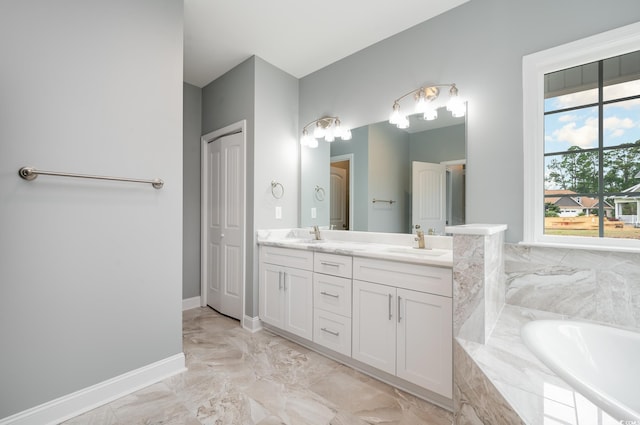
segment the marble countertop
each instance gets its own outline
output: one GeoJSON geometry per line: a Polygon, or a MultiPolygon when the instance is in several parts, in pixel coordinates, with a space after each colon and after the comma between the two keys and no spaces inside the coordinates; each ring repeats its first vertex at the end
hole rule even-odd
{"type": "Polygon", "coordinates": [[[258,231],[258,245],[274,246],[286,248],[312,250],[312,251],[359,257],[380,259],[417,264],[429,265],[448,268],[452,267],[452,252],[450,238],[425,236],[426,246],[430,249],[419,249],[415,247],[414,235],[406,234],[378,234],[367,232],[352,232],[321,230],[322,240],[315,240],[308,233],[308,229],[281,229],[277,230],[264,230],[258,231]]]}
{"type": "Polygon", "coordinates": [[[602,419],[598,424],[620,424],[588,400],[544,365],[525,345],[520,336],[520,329],[527,321],[545,319],[567,319],[563,315],[509,305],[505,305],[503,310],[489,339],[485,345],[461,339],[457,339],[460,344],[513,409],[527,425],[543,425],[549,423],[560,423],[575,424],[578,417],[578,424],[591,423],[601,415],[602,419]]]}

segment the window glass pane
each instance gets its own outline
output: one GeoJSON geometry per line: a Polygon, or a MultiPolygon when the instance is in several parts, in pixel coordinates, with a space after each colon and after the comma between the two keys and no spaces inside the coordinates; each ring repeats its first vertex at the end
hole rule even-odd
{"type": "Polygon", "coordinates": [[[577,193],[597,193],[598,189],[598,155],[597,151],[582,152],[580,148],[574,148],[571,153],[566,154],[549,156],[545,157],[545,190],[565,190],[577,193]]]}
{"type": "Polygon", "coordinates": [[[640,140],[640,99],[634,99],[605,105],[603,112],[604,136],[604,147],[617,146],[632,143],[640,140]]]}
{"type": "Polygon", "coordinates": [[[589,107],[587,108],[579,109],[566,112],[545,115],[544,131],[545,133],[545,153],[549,153],[566,151],[572,148],[594,148],[598,147],[598,107],[589,107]]]}
{"type": "Polygon", "coordinates": [[[640,184],[640,141],[636,141],[632,147],[620,149],[605,150],[603,155],[604,159],[604,190],[609,193],[632,191],[637,191],[640,184]]]}

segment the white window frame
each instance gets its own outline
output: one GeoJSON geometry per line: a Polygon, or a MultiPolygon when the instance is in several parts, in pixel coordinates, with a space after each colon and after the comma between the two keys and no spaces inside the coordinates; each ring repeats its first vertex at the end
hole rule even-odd
{"type": "Polygon", "coordinates": [[[544,199],[544,76],[549,73],[640,50],[640,22],[639,22],[580,40],[528,55],[523,57],[523,142],[524,202],[523,243],[532,245],[557,246],[592,249],[610,249],[640,252],[640,240],[611,238],[544,235],[544,217],[541,212],[544,199]]]}

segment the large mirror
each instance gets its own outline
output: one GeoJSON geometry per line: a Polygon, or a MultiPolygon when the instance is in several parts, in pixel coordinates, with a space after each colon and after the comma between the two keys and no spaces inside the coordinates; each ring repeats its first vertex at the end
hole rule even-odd
{"type": "Polygon", "coordinates": [[[437,119],[427,122],[419,115],[410,116],[410,127],[400,129],[386,121],[352,129],[352,140],[328,143],[321,140],[317,148],[303,147],[301,155],[301,225],[307,227],[315,224],[336,229],[394,233],[411,233],[418,223],[425,232],[432,228],[435,234],[444,234],[444,225],[457,225],[465,223],[466,117],[454,118],[444,107],[439,109],[437,119]]]}

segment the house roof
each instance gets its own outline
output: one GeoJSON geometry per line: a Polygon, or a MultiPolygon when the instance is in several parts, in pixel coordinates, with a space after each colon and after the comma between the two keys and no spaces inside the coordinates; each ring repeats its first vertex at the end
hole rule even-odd
{"type": "MultiPolygon", "coordinates": [[[[555,205],[567,207],[576,206],[589,209],[598,208],[599,204],[599,200],[596,198],[585,196],[580,196],[576,194],[576,192],[569,190],[545,190],[545,201],[555,205]],[[564,196],[548,196],[550,195],[566,195],[564,196]],[[569,200],[573,201],[574,205],[569,200]]],[[[611,209],[614,207],[605,201],[604,209],[611,209]]]]}

